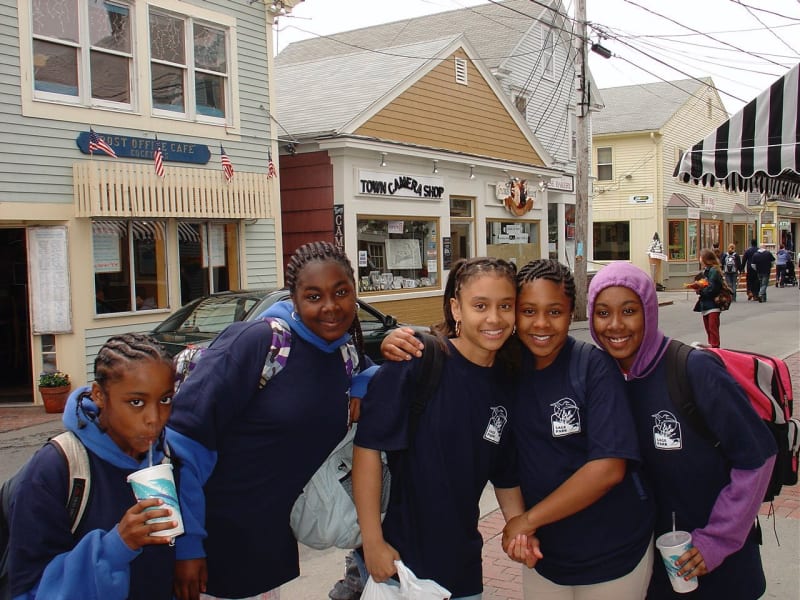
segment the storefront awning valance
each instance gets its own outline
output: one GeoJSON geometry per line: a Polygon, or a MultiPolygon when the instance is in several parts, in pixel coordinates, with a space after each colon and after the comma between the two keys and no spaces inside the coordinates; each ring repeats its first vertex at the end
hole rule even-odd
{"type": "Polygon", "coordinates": [[[684,153],[675,169],[673,176],[682,181],[711,187],[720,182],[728,190],[753,192],[800,197],[800,120],[798,114],[800,87],[798,80],[800,69],[799,63],[713,132],[684,153]]]}

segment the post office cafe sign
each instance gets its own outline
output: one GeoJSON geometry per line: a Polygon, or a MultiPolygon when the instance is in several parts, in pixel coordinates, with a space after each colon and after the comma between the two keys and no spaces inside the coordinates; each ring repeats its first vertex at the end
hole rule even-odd
{"type": "Polygon", "coordinates": [[[443,198],[445,191],[442,178],[438,177],[415,176],[359,170],[358,175],[358,193],[364,195],[392,197],[421,198],[428,198],[439,199],[443,198]]]}

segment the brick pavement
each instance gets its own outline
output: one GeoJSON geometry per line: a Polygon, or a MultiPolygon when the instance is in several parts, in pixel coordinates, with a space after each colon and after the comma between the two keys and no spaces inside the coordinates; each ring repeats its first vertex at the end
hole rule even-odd
{"type": "MultiPolygon", "coordinates": [[[[488,600],[522,600],[521,566],[508,558],[502,550],[500,544],[504,520],[498,508],[482,518],[479,527],[484,540],[483,557],[484,587],[483,599],[488,600]]],[[[764,504],[758,514],[765,516],[769,515],[770,510],[774,509],[775,516],[793,519],[800,519],[800,484],[790,487],[784,487],[781,494],[772,504],[764,504]]],[[[800,351],[784,359],[789,367],[792,379],[795,401],[793,409],[794,416],[800,416],[800,351]]]]}

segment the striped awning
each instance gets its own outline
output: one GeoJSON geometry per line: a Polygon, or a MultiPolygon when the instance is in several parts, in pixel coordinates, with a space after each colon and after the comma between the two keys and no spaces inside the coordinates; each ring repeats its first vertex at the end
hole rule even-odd
{"type": "Polygon", "coordinates": [[[680,180],[710,187],[720,182],[727,190],[765,193],[772,195],[800,196],[800,120],[798,116],[800,85],[798,79],[800,68],[799,63],[713,132],[682,155],[673,175],[680,180]]]}

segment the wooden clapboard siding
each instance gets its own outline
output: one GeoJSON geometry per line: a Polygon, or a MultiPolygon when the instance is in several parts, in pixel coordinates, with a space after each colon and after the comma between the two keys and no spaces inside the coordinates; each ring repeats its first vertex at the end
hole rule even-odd
{"type": "Polygon", "coordinates": [[[543,166],[542,160],[492,89],[460,48],[356,130],[356,134],[391,140],[543,166]],[[454,62],[455,57],[467,59],[468,85],[456,84],[454,62]]]}
{"type": "Polygon", "coordinates": [[[245,263],[246,282],[244,287],[251,288],[281,287],[282,282],[278,282],[277,269],[275,219],[263,219],[245,226],[246,265],[245,263]]]}
{"type": "Polygon", "coordinates": [[[393,300],[372,302],[367,294],[362,294],[361,297],[384,313],[396,317],[399,322],[416,325],[429,326],[441,321],[443,317],[442,306],[442,296],[437,296],[391,301],[393,300]]]}

